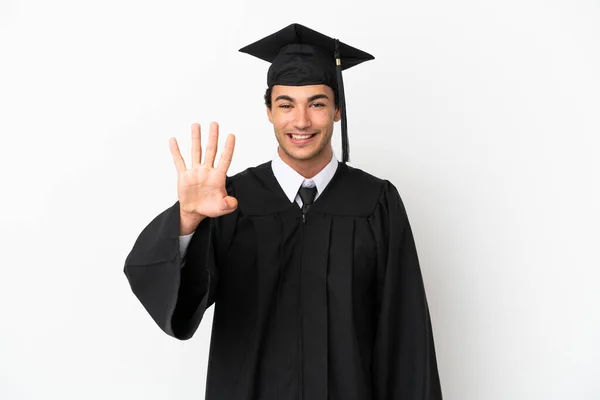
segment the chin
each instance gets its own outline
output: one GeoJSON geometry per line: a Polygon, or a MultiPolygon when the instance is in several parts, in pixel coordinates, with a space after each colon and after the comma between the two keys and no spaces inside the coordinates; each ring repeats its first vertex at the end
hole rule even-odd
{"type": "Polygon", "coordinates": [[[308,161],[316,158],[322,153],[323,149],[295,149],[283,148],[284,152],[291,158],[298,161],[308,161]]]}
{"type": "Polygon", "coordinates": [[[291,158],[298,161],[306,161],[315,158],[316,154],[316,153],[312,152],[296,151],[286,151],[284,148],[284,152],[291,158]]]}

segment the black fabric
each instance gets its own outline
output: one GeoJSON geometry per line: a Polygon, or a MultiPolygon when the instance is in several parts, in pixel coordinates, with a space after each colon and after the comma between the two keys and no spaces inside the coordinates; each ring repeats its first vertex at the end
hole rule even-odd
{"type": "Polygon", "coordinates": [[[287,198],[273,174],[269,162],[228,178],[227,191],[239,200],[238,210],[226,216],[204,221],[193,236],[183,269],[179,255],[177,228],[179,221],[178,202],[159,215],[144,229],[126,260],[124,270],[133,291],[163,331],[179,339],[191,339],[207,307],[215,304],[206,390],[206,400],[234,399],[239,400],[387,400],[391,399],[434,400],[442,399],[429,311],[411,227],[401,198],[392,184],[340,163],[333,179],[311,206],[304,218],[301,209],[287,198]]]}
{"type": "MultiPolygon", "coordinates": [[[[278,31],[240,49],[239,51],[271,63],[267,76],[267,86],[280,85],[297,86],[321,84],[326,84],[333,88],[337,88],[335,46],[335,39],[300,24],[294,23],[278,31]]],[[[339,56],[341,63],[341,70],[347,69],[366,61],[375,59],[372,55],[339,41],[339,56]]]]}
{"type": "Polygon", "coordinates": [[[315,187],[301,187],[298,192],[299,195],[302,201],[302,210],[303,214],[306,214],[311,205],[312,205],[317,193],[317,188],[315,187]]]}

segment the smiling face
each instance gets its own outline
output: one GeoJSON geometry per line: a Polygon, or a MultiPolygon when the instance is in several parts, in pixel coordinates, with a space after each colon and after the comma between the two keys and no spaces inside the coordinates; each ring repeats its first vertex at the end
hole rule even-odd
{"type": "Polygon", "coordinates": [[[326,85],[290,86],[274,85],[271,96],[272,106],[267,108],[268,118],[273,125],[276,137],[279,144],[279,153],[283,161],[293,166],[301,166],[304,170],[308,166],[316,168],[323,168],[331,159],[332,152],[331,145],[334,123],[340,120],[340,109],[336,107],[333,90],[326,85]]]}

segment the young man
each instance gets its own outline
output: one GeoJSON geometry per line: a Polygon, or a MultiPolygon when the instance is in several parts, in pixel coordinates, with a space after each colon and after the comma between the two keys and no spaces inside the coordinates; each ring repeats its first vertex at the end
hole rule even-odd
{"type": "Polygon", "coordinates": [[[348,155],[342,70],[374,57],[295,23],[241,50],[270,62],[265,100],[279,146],[273,160],[230,177],[226,175],[234,151],[234,136],[228,137],[218,166],[214,164],[218,138],[218,125],[212,124],[203,161],[199,125],[192,127],[192,156],[190,169],[185,164],[174,138],[169,142],[178,174],[178,201],[151,221],[140,235],[126,260],[124,271],[136,296],[163,331],[179,340],[191,339],[208,307],[215,304],[206,393],[206,400],[272,400],[276,399],[329,400],[435,400],[442,399],[429,312],[416,249],[406,211],[393,184],[346,165],[348,155]],[[343,163],[336,160],[331,143],[334,123],[342,119],[343,163]]]}

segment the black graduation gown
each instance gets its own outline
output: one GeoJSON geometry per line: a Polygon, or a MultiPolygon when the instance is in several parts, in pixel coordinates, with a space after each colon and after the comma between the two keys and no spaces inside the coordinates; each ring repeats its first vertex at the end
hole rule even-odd
{"type": "Polygon", "coordinates": [[[206,400],[387,400],[392,399],[437,400],[442,398],[429,312],[413,235],[402,200],[393,184],[341,163],[330,183],[304,216],[296,203],[289,201],[274,176],[269,162],[227,178],[227,192],[238,199],[239,205],[235,212],[219,218],[203,220],[192,238],[183,267],[179,251],[179,202],[157,216],[141,233],[126,260],[124,270],[133,292],[157,324],[165,333],[181,340],[190,339],[195,332],[207,308],[215,304],[206,389],[206,400]]]}

